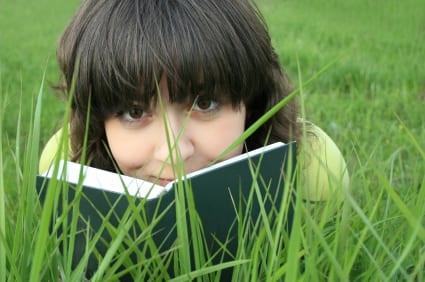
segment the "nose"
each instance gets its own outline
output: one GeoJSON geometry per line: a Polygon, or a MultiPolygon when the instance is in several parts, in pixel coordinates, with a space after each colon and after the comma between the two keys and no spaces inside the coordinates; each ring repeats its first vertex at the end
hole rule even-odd
{"type": "Polygon", "coordinates": [[[166,122],[162,119],[163,127],[161,136],[156,146],[155,153],[155,158],[160,161],[165,162],[170,164],[174,164],[182,161],[183,162],[190,158],[194,152],[194,146],[191,139],[189,131],[185,122],[185,117],[177,113],[166,114],[166,122]]]}

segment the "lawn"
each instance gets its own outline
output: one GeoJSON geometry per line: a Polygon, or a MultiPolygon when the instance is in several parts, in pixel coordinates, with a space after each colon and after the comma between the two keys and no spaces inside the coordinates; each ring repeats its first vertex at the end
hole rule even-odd
{"type": "MultiPolygon", "coordinates": [[[[299,205],[300,220],[288,245],[281,255],[286,257],[270,267],[282,275],[276,280],[336,281],[349,280],[359,281],[424,280],[425,248],[424,203],[425,197],[425,2],[421,0],[396,1],[392,0],[257,0],[271,34],[273,44],[295,85],[300,86],[327,65],[333,63],[327,71],[300,92],[306,118],[323,128],[336,142],[345,156],[351,176],[351,192],[346,195],[344,205],[335,212],[336,202],[312,207],[299,205]],[[296,263],[285,259],[288,254],[295,256],[296,263]]],[[[25,195],[33,185],[39,150],[61,124],[65,110],[65,103],[49,88],[59,79],[58,68],[55,59],[55,45],[62,31],[78,5],[79,1],[18,0],[14,1],[0,0],[0,196],[0,281],[25,281],[32,277],[54,277],[54,262],[63,261],[64,277],[75,277],[56,251],[36,253],[40,248],[33,234],[39,234],[43,223],[40,206],[25,195]],[[35,117],[37,96],[42,92],[40,118],[35,117]]]]}

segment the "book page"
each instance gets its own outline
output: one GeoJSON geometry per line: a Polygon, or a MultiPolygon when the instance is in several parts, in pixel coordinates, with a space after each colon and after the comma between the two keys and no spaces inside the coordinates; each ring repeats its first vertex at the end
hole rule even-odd
{"type": "Polygon", "coordinates": [[[277,142],[272,144],[271,144],[242,154],[223,161],[214,164],[210,166],[191,173],[187,174],[186,178],[190,178],[196,176],[207,173],[210,171],[223,167],[228,166],[232,164],[240,161],[252,157],[263,154],[274,149],[285,145],[285,143],[281,142],[277,142]]]}
{"type": "MultiPolygon", "coordinates": [[[[57,176],[57,180],[63,180],[69,183],[77,185],[79,183],[81,174],[83,175],[82,186],[118,193],[125,194],[127,189],[128,194],[133,196],[150,199],[159,197],[160,194],[166,191],[165,187],[158,185],[156,185],[150,182],[135,178],[95,168],[78,164],[70,161],[60,161],[57,176]]],[[[52,166],[44,175],[45,177],[52,178],[54,171],[52,166]]]]}

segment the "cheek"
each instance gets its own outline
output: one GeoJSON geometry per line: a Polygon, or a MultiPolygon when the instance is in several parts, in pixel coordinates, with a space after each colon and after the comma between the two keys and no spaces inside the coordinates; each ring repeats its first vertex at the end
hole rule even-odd
{"type": "MultiPolygon", "coordinates": [[[[225,115],[220,119],[213,123],[208,125],[208,128],[203,130],[198,130],[198,132],[203,132],[205,133],[198,135],[203,139],[199,142],[202,142],[202,147],[211,160],[215,159],[221,153],[229,146],[244,132],[245,126],[245,110],[243,109],[239,112],[235,112],[233,111],[225,115]]],[[[223,158],[223,160],[241,154],[243,149],[243,142],[231,152],[223,158]]]]}
{"type": "Polygon", "coordinates": [[[106,135],[110,150],[112,155],[117,163],[118,167],[122,170],[123,173],[127,175],[131,175],[134,171],[141,167],[148,159],[151,154],[148,144],[142,140],[144,140],[143,136],[135,136],[136,134],[121,129],[117,127],[112,124],[105,123],[105,127],[106,135]]]}
{"type": "Polygon", "coordinates": [[[216,124],[214,127],[210,127],[207,134],[204,135],[204,139],[207,144],[210,144],[211,148],[215,148],[222,151],[224,147],[227,147],[233,143],[243,132],[240,127],[228,122],[224,122],[220,124],[216,124]]]}

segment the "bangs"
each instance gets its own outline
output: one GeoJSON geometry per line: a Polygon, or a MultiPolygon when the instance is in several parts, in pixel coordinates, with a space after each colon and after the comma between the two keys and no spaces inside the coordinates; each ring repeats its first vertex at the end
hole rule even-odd
{"type": "Polygon", "coordinates": [[[258,20],[256,12],[249,8],[245,1],[232,0],[222,1],[201,0],[193,1],[123,1],[94,1],[101,7],[86,7],[88,12],[85,28],[80,30],[79,41],[76,51],[79,61],[78,77],[75,87],[77,108],[87,105],[87,96],[91,94],[91,104],[92,110],[105,116],[111,115],[119,109],[136,102],[150,104],[158,99],[157,86],[162,76],[167,77],[170,102],[181,102],[195,99],[199,95],[205,95],[219,101],[228,101],[235,107],[242,102],[247,103],[263,91],[259,86],[272,85],[268,81],[270,65],[273,60],[268,54],[273,53],[266,49],[269,44],[269,38],[264,27],[253,26],[258,20]]]}

